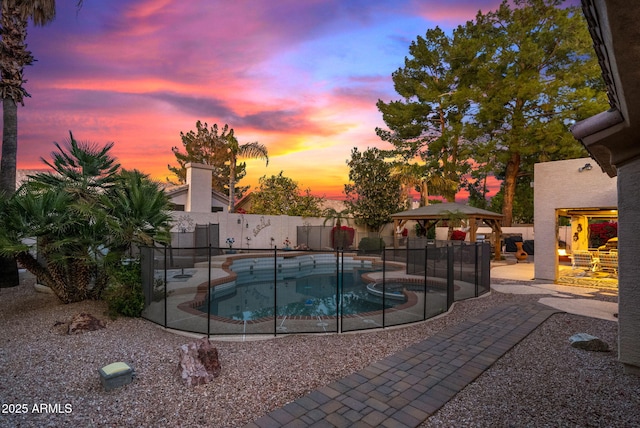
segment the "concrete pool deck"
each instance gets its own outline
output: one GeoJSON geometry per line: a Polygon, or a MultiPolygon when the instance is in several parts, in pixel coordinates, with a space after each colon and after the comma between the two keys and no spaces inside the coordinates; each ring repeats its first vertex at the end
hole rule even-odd
{"type": "Polygon", "coordinates": [[[534,280],[534,263],[519,263],[502,266],[497,266],[491,269],[492,290],[503,293],[520,294],[532,294],[541,295],[538,302],[563,312],[613,321],[617,321],[618,303],[595,299],[596,295],[608,296],[613,297],[618,295],[617,289],[587,287],[557,284],[549,282],[534,280]]]}
{"type": "Polygon", "coordinates": [[[433,414],[554,313],[567,312],[588,316],[615,318],[612,311],[617,312],[617,304],[592,300],[600,290],[540,283],[533,281],[533,263],[520,263],[516,265],[497,266],[492,269],[492,287],[496,292],[538,294],[542,296],[538,303],[497,307],[413,345],[342,379],[335,381],[259,418],[245,428],[314,427],[416,427],[433,414]]]}

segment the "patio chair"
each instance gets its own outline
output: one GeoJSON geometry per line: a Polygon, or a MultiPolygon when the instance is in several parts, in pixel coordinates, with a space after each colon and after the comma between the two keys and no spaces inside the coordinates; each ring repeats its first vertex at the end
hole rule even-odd
{"type": "Polygon", "coordinates": [[[594,260],[593,253],[587,250],[574,250],[571,256],[572,258],[572,269],[586,269],[590,271],[594,271],[597,267],[596,260],[594,260]]]}
{"type": "Polygon", "coordinates": [[[608,252],[599,252],[599,266],[601,270],[607,272],[611,272],[617,275],[618,267],[618,253],[615,251],[608,252]]]}

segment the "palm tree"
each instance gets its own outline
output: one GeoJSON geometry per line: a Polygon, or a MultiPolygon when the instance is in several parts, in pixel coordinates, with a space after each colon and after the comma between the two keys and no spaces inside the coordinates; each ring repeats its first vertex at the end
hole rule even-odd
{"type": "MultiPolygon", "coordinates": [[[[264,159],[268,166],[268,152],[266,146],[257,142],[246,143],[240,145],[234,135],[233,129],[232,128],[226,137],[229,154],[230,168],[229,191],[229,205],[228,209],[230,213],[235,212],[235,197],[236,169],[238,168],[237,161],[239,157],[259,159],[264,159]]],[[[225,124],[225,131],[227,127],[225,124]]]]}
{"type": "Polygon", "coordinates": [[[440,175],[430,174],[426,165],[412,164],[399,161],[395,163],[392,170],[392,174],[398,178],[404,187],[403,195],[408,196],[408,189],[413,188],[418,189],[420,193],[420,206],[425,206],[429,205],[428,196],[429,198],[429,190],[432,189],[434,194],[447,194],[451,188],[458,184],[440,175]]]}
{"type": "Polygon", "coordinates": [[[333,222],[335,227],[340,228],[342,225],[342,220],[346,221],[347,225],[349,225],[349,210],[345,209],[338,211],[333,208],[327,208],[324,212],[325,219],[323,223],[323,227],[329,221],[333,222]]]}
{"type": "MultiPolygon", "coordinates": [[[[27,23],[30,18],[35,25],[42,26],[55,19],[55,0],[2,0],[0,24],[0,94],[3,106],[3,124],[2,147],[0,162],[0,192],[9,195],[14,194],[16,187],[17,141],[18,128],[17,111],[17,103],[24,105],[24,97],[30,96],[24,88],[23,67],[33,63],[34,59],[30,51],[26,49],[27,23]]],[[[19,284],[18,270],[15,259],[0,257],[0,287],[14,286],[19,284]]]]}
{"type": "Polygon", "coordinates": [[[24,98],[29,96],[24,87],[23,68],[33,63],[34,59],[31,52],[27,50],[26,41],[28,20],[31,19],[35,25],[42,26],[52,21],[55,17],[55,0],[2,0],[0,27],[0,93],[3,105],[3,132],[2,155],[0,163],[0,190],[10,194],[15,193],[17,145],[17,103],[24,105],[24,98]]]}
{"type": "Polygon", "coordinates": [[[345,209],[338,211],[333,208],[327,208],[324,212],[325,219],[323,223],[323,227],[329,221],[333,221],[334,226],[331,232],[332,245],[336,248],[344,248],[352,243],[349,240],[348,233],[342,229],[342,220],[346,221],[347,225],[349,225],[349,210],[345,209]]]}
{"type": "Polygon", "coordinates": [[[170,204],[167,196],[161,189],[158,183],[151,181],[147,175],[135,170],[131,171],[123,169],[118,176],[119,181],[112,191],[103,193],[102,203],[108,212],[107,223],[112,232],[110,236],[110,246],[112,251],[116,252],[120,256],[131,251],[133,244],[151,246],[156,242],[171,242],[170,231],[172,218],[167,209],[170,204]]]}
{"type": "Polygon", "coordinates": [[[152,183],[142,173],[122,171],[109,152],[111,145],[100,148],[88,143],[78,143],[72,135],[66,150],[57,145],[59,152],[53,155],[53,161],[47,162],[55,171],[33,175],[10,197],[0,194],[0,255],[15,258],[46,285],[65,303],[100,297],[109,279],[107,268],[110,262],[119,263],[121,255],[133,244],[148,244],[157,241],[167,242],[169,228],[168,201],[156,184],[152,183]],[[35,257],[26,238],[37,238],[39,258],[35,257]]]}

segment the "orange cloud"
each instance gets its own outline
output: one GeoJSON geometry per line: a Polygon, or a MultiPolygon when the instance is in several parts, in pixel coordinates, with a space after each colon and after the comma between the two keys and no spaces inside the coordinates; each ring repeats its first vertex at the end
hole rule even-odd
{"type": "Polygon", "coordinates": [[[270,166],[258,161],[247,161],[247,176],[241,184],[257,186],[260,176],[284,173],[315,194],[339,197],[348,178],[347,162],[352,148],[386,147],[375,134],[375,128],[385,126],[375,105],[378,99],[395,100],[390,74],[401,64],[411,40],[434,23],[433,19],[460,23],[473,17],[481,5],[498,5],[497,0],[438,3],[413,0],[384,0],[373,2],[346,2],[339,0],[224,1],[220,0],[111,0],[107,2],[85,2],[78,16],[73,2],[60,3],[56,19],[50,26],[30,29],[28,44],[39,61],[25,71],[32,96],[20,111],[18,167],[41,167],[39,156],[47,157],[54,147],[52,142],[65,140],[70,129],[77,138],[100,143],[115,141],[114,153],[125,168],[137,168],[163,181],[169,174],[167,164],[176,162],[170,147],[181,146],[180,133],[194,129],[197,120],[233,127],[240,142],[258,141],[269,147],[270,166]]]}

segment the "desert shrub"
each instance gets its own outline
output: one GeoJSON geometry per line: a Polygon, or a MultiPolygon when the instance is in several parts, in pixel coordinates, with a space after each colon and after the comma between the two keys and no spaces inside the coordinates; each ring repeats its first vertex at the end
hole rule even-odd
{"type": "Polygon", "coordinates": [[[375,238],[365,237],[360,240],[358,248],[360,252],[380,252],[385,248],[385,244],[383,238],[375,238]]]}
{"type": "Polygon", "coordinates": [[[126,263],[121,263],[115,266],[110,269],[110,282],[103,296],[108,305],[110,315],[113,316],[121,315],[129,317],[140,317],[144,307],[144,297],[142,287],[140,260],[131,260],[126,263]]]}

